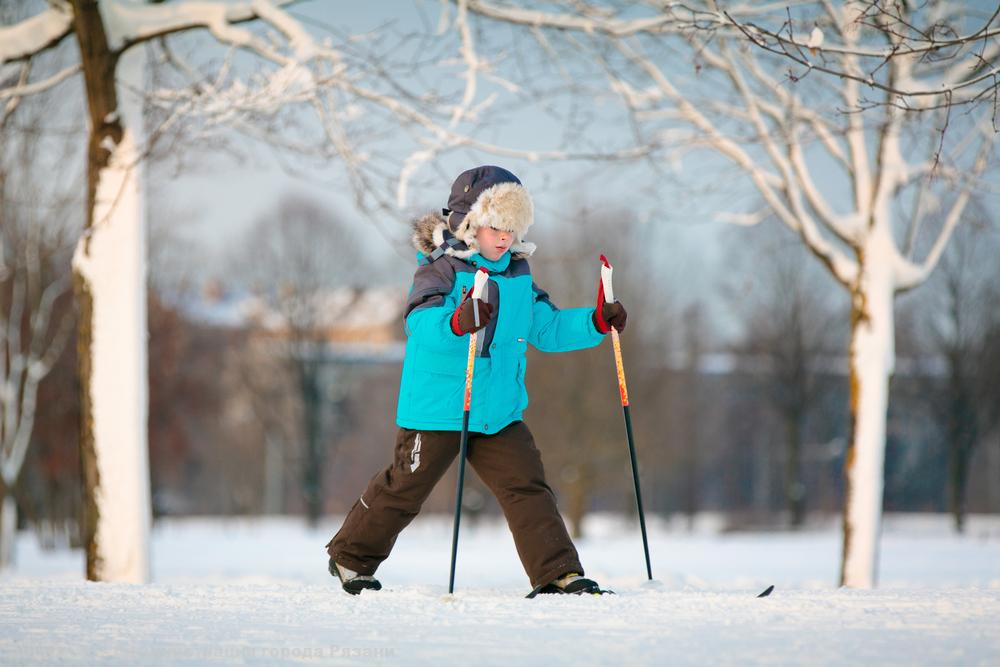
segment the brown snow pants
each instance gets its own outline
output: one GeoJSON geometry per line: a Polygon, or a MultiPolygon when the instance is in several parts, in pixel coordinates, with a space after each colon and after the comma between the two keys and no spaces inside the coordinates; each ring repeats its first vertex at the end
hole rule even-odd
{"type": "MultiPolygon", "coordinates": [[[[541,457],[528,427],[518,420],[495,434],[469,433],[468,462],[497,498],[510,528],[520,559],[533,587],[548,583],[566,572],[585,573],[557,508],[554,494],[545,480],[541,457]]],[[[426,431],[401,428],[397,435],[393,464],[372,478],[363,494],[354,504],[340,530],[326,546],[328,554],[337,562],[361,574],[371,575],[388,556],[398,535],[418,513],[423,503],[458,454],[461,434],[455,431],[426,431]]]]}

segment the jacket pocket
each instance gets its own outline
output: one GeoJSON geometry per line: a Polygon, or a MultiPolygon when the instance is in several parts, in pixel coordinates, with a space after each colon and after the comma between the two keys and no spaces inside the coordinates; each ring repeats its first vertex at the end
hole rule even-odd
{"type": "Polygon", "coordinates": [[[429,351],[422,347],[405,360],[406,390],[405,394],[406,406],[402,413],[412,421],[427,423],[461,420],[464,406],[465,359],[459,355],[447,355],[429,351]]]}

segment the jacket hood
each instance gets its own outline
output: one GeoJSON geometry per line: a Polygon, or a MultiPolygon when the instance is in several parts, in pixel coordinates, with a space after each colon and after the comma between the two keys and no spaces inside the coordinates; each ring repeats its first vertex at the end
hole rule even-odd
{"type": "MultiPolygon", "coordinates": [[[[451,233],[447,220],[442,216],[436,213],[429,213],[412,222],[413,231],[411,241],[414,248],[426,256],[430,256],[436,249],[444,244],[446,240],[446,233],[458,241],[452,246],[446,248],[443,253],[461,259],[467,259],[480,250],[475,239],[475,233],[478,227],[471,227],[463,225],[465,233],[461,236],[451,233]]],[[[522,240],[518,237],[509,249],[512,260],[530,257],[536,249],[536,245],[522,240]]]]}

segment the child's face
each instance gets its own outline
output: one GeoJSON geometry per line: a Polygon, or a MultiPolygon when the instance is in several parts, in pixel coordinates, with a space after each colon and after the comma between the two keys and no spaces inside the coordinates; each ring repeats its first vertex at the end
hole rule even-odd
{"type": "Polygon", "coordinates": [[[510,247],[513,241],[513,233],[508,231],[499,230],[489,226],[483,226],[478,229],[476,235],[476,240],[478,244],[480,254],[487,259],[494,261],[500,258],[510,247]]]}

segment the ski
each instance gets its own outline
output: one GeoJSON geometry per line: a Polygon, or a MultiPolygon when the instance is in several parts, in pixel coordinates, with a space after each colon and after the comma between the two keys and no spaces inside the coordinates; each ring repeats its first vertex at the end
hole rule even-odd
{"type": "MultiPolygon", "coordinates": [[[[770,584],[768,587],[754,597],[761,598],[765,598],[770,596],[774,590],[775,586],[770,584]]],[[[543,589],[550,585],[535,587],[526,597],[527,599],[531,599],[542,593],[543,595],[543,589]]],[[[592,595],[615,594],[614,591],[602,589],[598,591],[591,593],[592,595]]]]}

